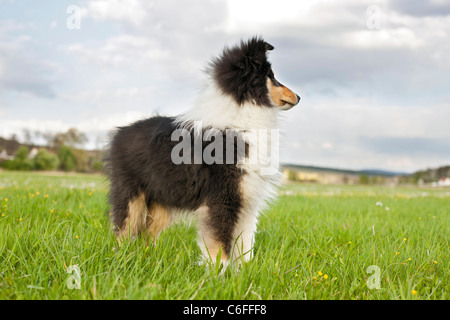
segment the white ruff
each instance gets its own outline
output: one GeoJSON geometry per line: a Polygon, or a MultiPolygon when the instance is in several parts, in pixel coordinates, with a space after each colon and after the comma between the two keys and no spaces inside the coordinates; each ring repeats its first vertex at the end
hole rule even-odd
{"type": "Polygon", "coordinates": [[[265,166],[273,160],[273,152],[278,158],[278,140],[276,147],[273,151],[270,144],[271,129],[278,130],[279,108],[275,107],[271,108],[260,106],[249,102],[239,105],[235,102],[233,98],[225,94],[211,80],[205,90],[201,93],[192,109],[185,113],[178,116],[175,121],[180,128],[194,128],[194,132],[201,133],[201,128],[212,128],[220,130],[232,129],[241,131],[249,146],[249,154],[255,149],[256,160],[251,163],[238,164],[246,173],[242,178],[240,185],[244,205],[234,232],[236,243],[232,257],[242,256],[245,261],[251,259],[255,233],[259,214],[263,211],[276,196],[281,177],[277,163],[271,175],[264,174],[265,166]],[[261,129],[266,130],[266,139],[261,139],[261,129]]]}
{"type": "Polygon", "coordinates": [[[230,129],[240,129],[244,130],[259,129],[274,129],[278,127],[278,109],[259,106],[252,103],[245,103],[242,105],[238,105],[233,98],[223,93],[215,84],[211,79],[205,89],[199,96],[196,101],[193,108],[187,112],[176,117],[176,123],[182,127],[193,121],[201,121],[204,127],[211,127],[219,130],[230,129]]]}

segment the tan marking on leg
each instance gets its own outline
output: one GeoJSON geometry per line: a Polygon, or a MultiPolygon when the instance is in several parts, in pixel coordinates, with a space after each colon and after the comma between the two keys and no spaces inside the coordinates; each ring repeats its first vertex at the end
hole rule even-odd
{"type": "Polygon", "coordinates": [[[124,241],[133,237],[139,234],[144,228],[146,224],[147,210],[146,202],[144,193],[140,193],[137,197],[130,201],[128,205],[128,215],[124,222],[123,227],[117,233],[117,239],[120,245],[124,241]]]}
{"type": "Polygon", "coordinates": [[[209,208],[203,206],[197,211],[199,219],[198,230],[199,239],[198,237],[198,243],[203,255],[203,258],[207,259],[211,258],[212,262],[215,263],[218,255],[221,250],[221,260],[224,264],[228,264],[228,256],[224,250],[224,244],[214,238],[214,234],[211,228],[208,224],[209,216],[209,208]]]}
{"type": "Polygon", "coordinates": [[[148,211],[147,222],[147,232],[150,238],[146,241],[152,240],[155,243],[161,232],[170,225],[172,221],[172,217],[170,213],[167,208],[155,203],[151,207],[148,211]]]}

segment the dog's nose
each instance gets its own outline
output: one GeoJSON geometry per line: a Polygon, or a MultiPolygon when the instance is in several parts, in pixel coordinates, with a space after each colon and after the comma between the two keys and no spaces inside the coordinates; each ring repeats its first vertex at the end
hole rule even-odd
{"type": "Polygon", "coordinates": [[[296,94],[297,100],[296,104],[294,105],[296,105],[300,102],[301,98],[300,99],[299,95],[296,94]]]}

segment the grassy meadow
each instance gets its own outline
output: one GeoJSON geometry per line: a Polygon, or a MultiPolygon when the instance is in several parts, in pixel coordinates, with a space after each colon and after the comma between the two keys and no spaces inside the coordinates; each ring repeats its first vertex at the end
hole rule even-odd
{"type": "Polygon", "coordinates": [[[403,187],[392,188],[377,186],[332,186],[295,184],[282,186],[278,200],[260,217],[253,260],[242,266],[239,273],[228,269],[223,275],[218,268],[198,264],[200,255],[193,223],[182,223],[173,226],[163,233],[155,246],[147,247],[142,239],[136,239],[118,248],[108,220],[107,182],[103,176],[7,172],[0,172],[0,299],[275,299],[449,299],[449,279],[450,189],[403,187]],[[79,279],[73,269],[75,265],[79,268],[79,279]]]}

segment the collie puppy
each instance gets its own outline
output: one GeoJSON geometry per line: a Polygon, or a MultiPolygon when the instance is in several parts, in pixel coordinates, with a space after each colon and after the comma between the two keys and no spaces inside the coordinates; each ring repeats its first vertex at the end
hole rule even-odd
{"type": "Polygon", "coordinates": [[[111,141],[106,164],[109,169],[111,217],[115,232],[119,243],[138,235],[146,236],[152,242],[181,215],[191,215],[196,218],[198,227],[198,243],[205,258],[218,259],[226,265],[236,260],[245,261],[251,259],[258,217],[269,201],[274,198],[281,177],[278,166],[277,133],[279,113],[296,105],[300,100],[299,96],[277,81],[266,54],[275,48],[259,37],[254,37],[233,47],[225,48],[220,56],[211,61],[207,70],[207,82],[192,109],[176,117],[155,116],[118,129],[111,141]]]}

